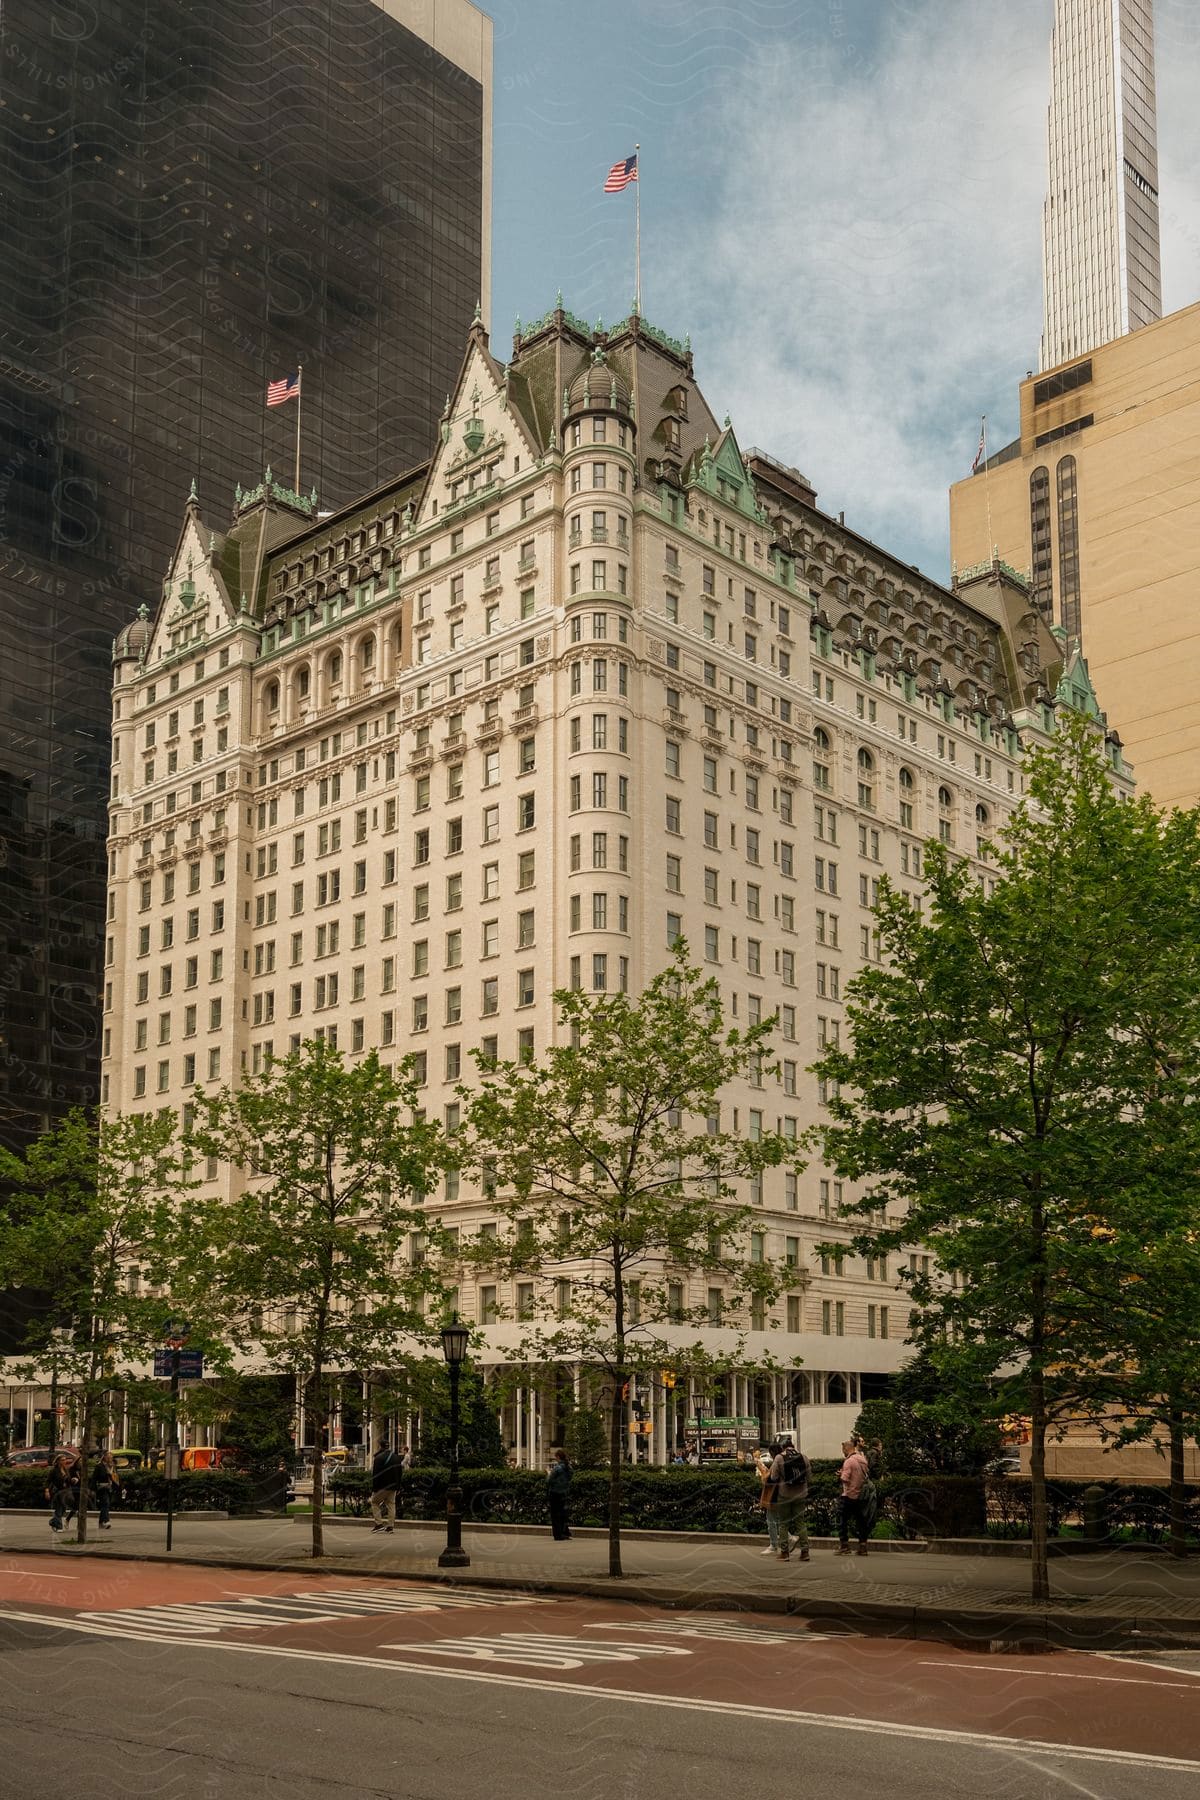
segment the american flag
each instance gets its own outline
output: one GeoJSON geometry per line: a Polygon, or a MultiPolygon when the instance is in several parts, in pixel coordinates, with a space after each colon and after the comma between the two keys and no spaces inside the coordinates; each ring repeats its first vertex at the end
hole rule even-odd
{"type": "Polygon", "coordinates": [[[977,471],[986,459],[986,416],[981,422],[981,431],[978,449],[972,467],[973,474],[977,471]]]}
{"type": "Polygon", "coordinates": [[[609,173],[604,185],[604,193],[612,193],[622,191],[626,186],[638,180],[637,165],[637,152],[614,164],[609,173]]]}
{"type": "Polygon", "coordinates": [[[300,376],[298,370],[281,379],[270,382],[267,389],[266,403],[268,407],[282,404],[300,392],[300,376]]]}

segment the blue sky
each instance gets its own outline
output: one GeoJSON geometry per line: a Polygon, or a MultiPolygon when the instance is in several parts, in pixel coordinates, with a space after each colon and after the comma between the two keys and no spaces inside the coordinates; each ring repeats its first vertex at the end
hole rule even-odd
{"type": "MultiPolygon", "coordinates": [[[[644,316],[676,335],[691,331],[698,379],[718,416],[729,410],[742,443],[755,443],[801,468],[816,485],[820,504],[940,579],[948,574],[946,486],[970,468],[984,411],[993,449],[1016,435],[1016,383],[1036,361],[1040,319],[1040,226],[1052,0],[607,0],[483,0],[495,23],[493,348],[505,356],[515,316],[538,317],[561,286],[567,306],[589,319],[625,316],[633,295],[633,193],[603,195],[608,166],[642,143],[642,280],[644,316]]],[[[1168,311],[1200,297],[1200,12],[1195,0],[1156,0],[1165,304],[1168,311]]]]}

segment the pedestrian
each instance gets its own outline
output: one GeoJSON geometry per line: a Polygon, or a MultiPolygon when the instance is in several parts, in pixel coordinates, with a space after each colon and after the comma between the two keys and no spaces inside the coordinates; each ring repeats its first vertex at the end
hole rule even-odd
{"type": "Polygon", "coordinates": [[[120,1494],[121,1484],[111,1451],[103,1451],[99,1457],[94,1468],[92,1478],[92,1489],[95,1496],[99,1514],[99,1530],[111,1530],[110,1509],[114,1492],[120,1494]]]}
{"type": "Polygon", "coordinates": [[[77,1510],[79,1493],[79,1476],[71,1458],[63,1453],[54,1457],[48,1474],[45,1495],[53,1510],[49,1525],[53,1531],[61,1531],[65,1519],[68,1523],[77,1510]]]}
{"type": "Polygon", "coordinates": [[[372,1460],[372,1488],[370,1501],[374,1532],[385,1530],[388,1534],[392,1533],[396,1516],[397,1496],[403,1477],[403,1458],[392,1446],[386,1438],[372,1460]]]}
{"type": "Polygon", "coordinates": [[[571,1535],[567,1518],[567,1501],[573,1475],[565,1450],[560,1448],[555,1450],[547,1479],[549,1511],[553,1538],[559,1541],[569,1539],[571,1535]]]}
{"type": "Polygon", "coordinates": [[[776,1439],[758,1459],[759,1476],[763,1484],[762,1504],[767,1514],[769,1545],[764,1554],[773,1555],[780,1560],[789,1560],[792,1549],[800,1548],[800,1560],[810,1560],[805,1502],[808,1496],[809,1460],[796,1448],[791,1439],[776,1439]]]}
{"type": "Polygon", "coordinates": [[[852,1439],[842,1443],[844,1460],[840,1471],[841,1497],[839,1503],[839,1542],[838,1555],[850,1555],[849,1539],[851,1523],[854,1525],[857,1539],[857,1554],[866,1556],[871,1527],[865,1505],[865,1494],[869,1481],[869,1470],[867,1460],[852,1439]]]}

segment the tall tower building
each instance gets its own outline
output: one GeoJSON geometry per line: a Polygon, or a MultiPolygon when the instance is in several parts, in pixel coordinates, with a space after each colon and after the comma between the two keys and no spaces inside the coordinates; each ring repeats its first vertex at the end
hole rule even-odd
{"type": "Polygon", "coordinates": [[[1048,121],[1048,185],[1043,228],[1044,321],[1040,367],[1049,369],[1162,317],[1152,0],[1056,0],[1052,50],[1052,82],[1048,121]]]}
{"type": "Polygon", "coordinates": [[[155,606],[177,535],[180,494],[232,494],[236,476],[271,463],[293,486],[296,405],[266,410],[265,383],[302,365],[306,452],[298,485],[335,507],[422,457],[459,364],[463,334],[487,286],[490,215],[491,22],[467,0],[112,0],[103,5],[7,0],[0,15],[0,227],[5,245],[0,284],[0,1136],[18,1140],[62,1105],[96,1099],[109,759],[108,649],[131,596],[155,606]]]}

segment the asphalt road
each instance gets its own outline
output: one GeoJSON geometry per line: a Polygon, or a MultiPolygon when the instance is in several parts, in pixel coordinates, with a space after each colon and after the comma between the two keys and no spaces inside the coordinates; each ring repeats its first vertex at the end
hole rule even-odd
{"type": "Polygon", "coordinates": [[[894,1800],[940,1797],[1120,1800],[1191,1800],[1200,1788],[1200,1661],[1194,1653],[1146,1659],[1067,1654],[991,1656],[930,1643],[825,1635],[792,1616],[688,1612],[419,1583],[159,1565],[9,1556],[0,1559],[0,1796],[57,1800],[137,1794],[159,1800],[326,1800],[343,1792],[401,1800],[580,1800],[597,1795],[633,1800],[682,1787],[688,1794],[879,1792],[894,1800]]]}

